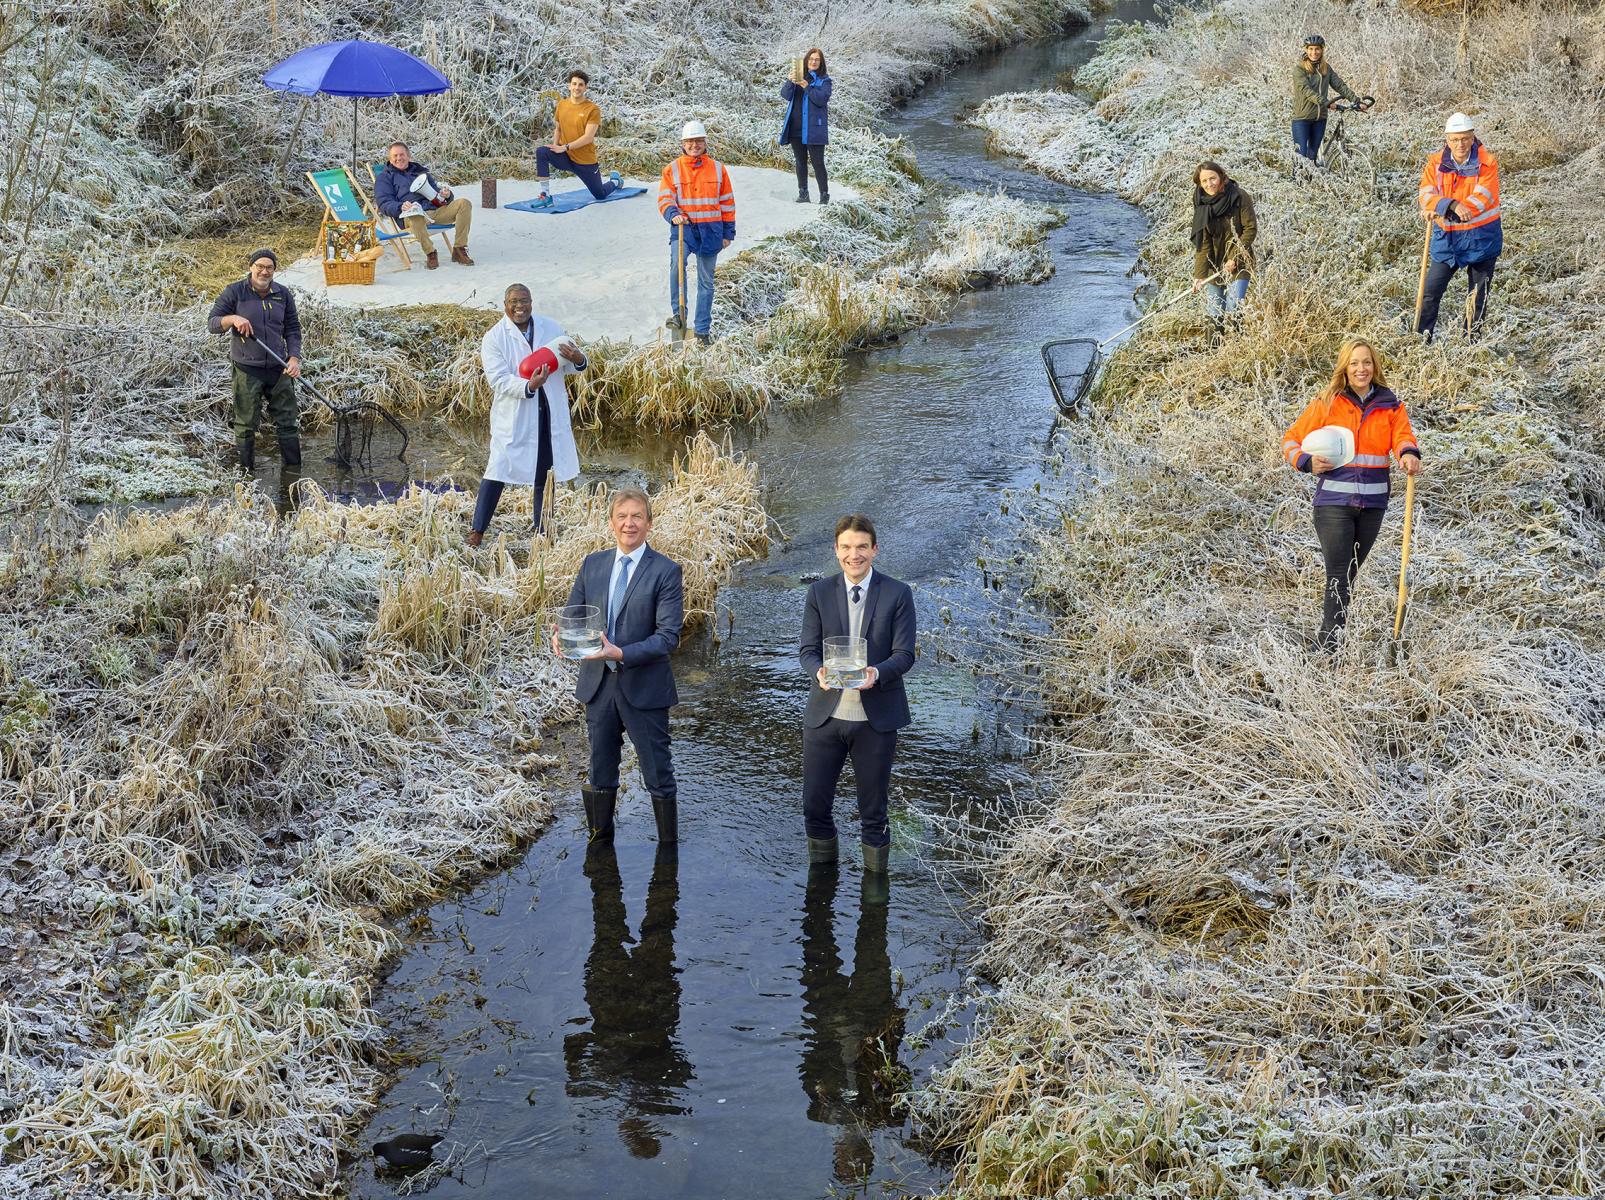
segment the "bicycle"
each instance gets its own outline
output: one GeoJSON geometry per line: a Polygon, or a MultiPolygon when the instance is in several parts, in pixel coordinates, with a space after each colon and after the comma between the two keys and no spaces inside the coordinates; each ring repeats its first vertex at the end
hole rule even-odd
{"type": "Polygon", "coordinates": [[[1366,112],[1375,104],[1374,97],[1366,95],[1357,102],[1336,101],[1329,109],[1337,115],[1328,128],[1318,155],[1318,165],[1329,171],[1334,171],[1354,162],[1361,162],[1374,180],[1375,170],[1370,157],[1352,145],[1348,137],[1346,126],[1346,115],[1351,112],[1366,112]]]}

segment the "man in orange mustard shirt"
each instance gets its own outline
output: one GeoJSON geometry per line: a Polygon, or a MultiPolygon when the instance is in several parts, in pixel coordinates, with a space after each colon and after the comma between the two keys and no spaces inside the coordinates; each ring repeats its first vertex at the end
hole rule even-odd
{"type": "Polygon", "coordinates": [[[619,172],[613,171],[604,182],[599,168],[595,140],[601,124],[600,108],[587,98],[589,77],[583,70],[574,69],[568,79],[569,97],[558,101],[554,113],[556,128],[552,144],[536,147],[536,173],[540,193],[532,207],[551,207],[553,203],[548,193],[550,171],[553,167],[568,171],[578,177],[597,200],[604,200],[623,184],[619,172]]]}
{"type": "Polygon", "coordinates": [[[707,154],[707,134],[700,121],[690,121],[682,129],[682,154],[663,169],[658,197],[659,212],[670,225],[670,295],[672,316],[664,323],[672,329],[683,329],[681,318],[682,293],[679,282],[681,228],[684,232],[685,269],[689,272],[695,259],[697,282],[694,329],[699,342],[710,343],[716,255],[733,243],[735,235],[735,207],[729,170],[707,154]]]}

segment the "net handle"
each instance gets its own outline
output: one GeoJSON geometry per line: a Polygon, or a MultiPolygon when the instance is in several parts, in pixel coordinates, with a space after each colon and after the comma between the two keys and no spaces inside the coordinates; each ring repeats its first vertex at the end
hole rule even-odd
{"type": "MultiPolygon", "coordinates": [[[[1103,341],[1097,343],[1099,351],[1117,338],[1135,328],[1143,322],[1195,293],[1197,288],[1192,288],[1165,302],[1103,341]]],[[[1198,282],[1198,286],[1203,286],[1215,281],[1220,275],[1222,271],[1218,270],[1210,276],[1198,282]]]]}

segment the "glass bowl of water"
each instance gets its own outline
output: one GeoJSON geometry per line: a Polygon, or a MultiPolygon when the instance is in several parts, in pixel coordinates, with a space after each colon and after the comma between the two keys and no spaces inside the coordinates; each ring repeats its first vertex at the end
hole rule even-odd
{"type": "Polygon", "coordinates": [[[561,657],[570,660],[583,659],[602,650],[604,626],[600,608],[594,605],[568,605],[559,609],[555,617],[555,622],[561,657]]]}
{"type": "Polygon", "coordinates": [[[857,688],[867,680],[867,640],[862,637],[840,636],[824,638],[823,667],[826,687],[841,689],[857,688]]]}

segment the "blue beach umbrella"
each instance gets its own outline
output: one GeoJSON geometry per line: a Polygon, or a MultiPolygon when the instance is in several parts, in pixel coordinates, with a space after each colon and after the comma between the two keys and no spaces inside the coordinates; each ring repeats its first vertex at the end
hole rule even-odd
{"type": "Polygon", "coordinates": [[[321,44],[301,50],[269,70],[262,79],[266,88],[310,97],[320,93],[332,96],[350,96],[353,101],[352,177],[357,178],[357,99],[364,97],[437,94],[453,87],[448,78],[426,62],[409,53],[382,43],[355,39],[321,44]]]}

